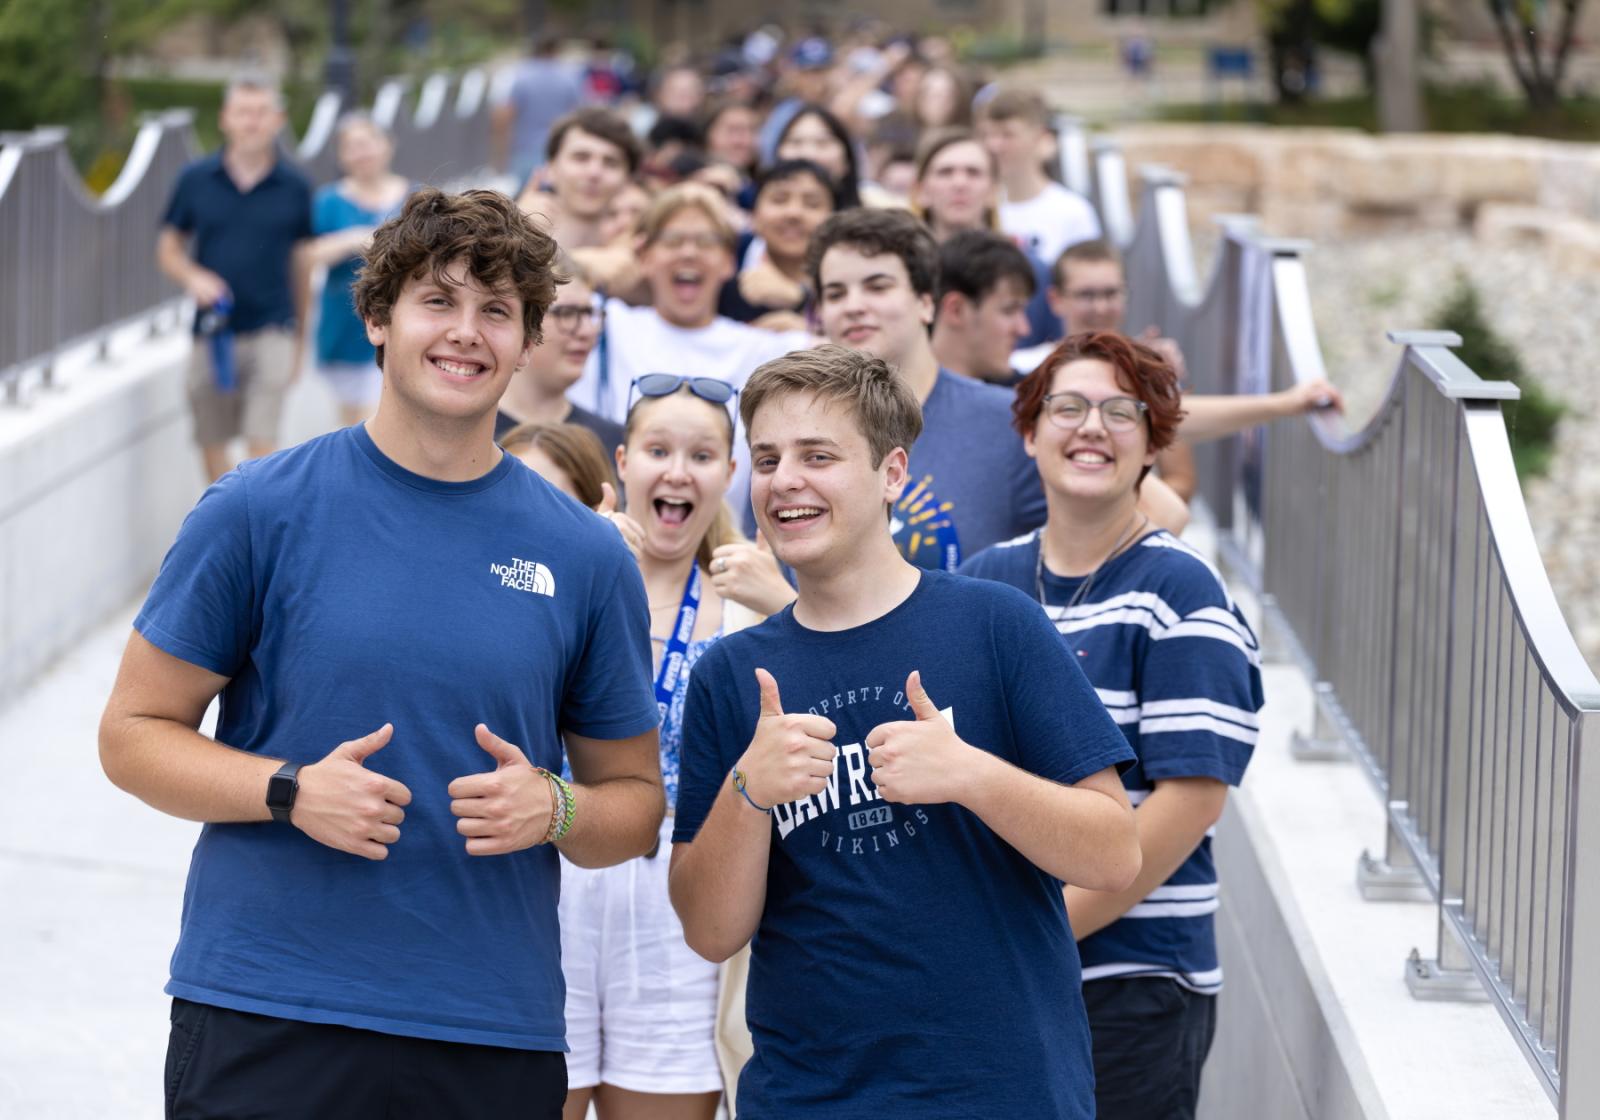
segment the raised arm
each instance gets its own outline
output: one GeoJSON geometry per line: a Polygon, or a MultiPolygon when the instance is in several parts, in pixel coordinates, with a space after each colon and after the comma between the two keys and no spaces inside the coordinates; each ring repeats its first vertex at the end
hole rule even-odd
{"type": "Polygon", "coordinates": [[[880,725],[868,735],[873,781],[886,800],[905,803],[957,803],[965,806],[1034,864],[1064,882],[1107,891],[1125,890],[1140,871],[1140,853],[1133,811],[1114,768],[1109,766],[1068,787],[1028,772],[962,740],[923,689],[918,672],[911,673],[905,692],[917,719],[880,725]]]}
{"type": "Polygon", "coordinates": [[[1183,403],[1185,414],[1179,428],[1180,437],[1191,443],[1223,438],[1252,427],[1318,410],[1329,409],[1342,413],[1344,406],[1342,395],[1336,387],[1326,381],[1315,380],[1273,393],[1234,395],[1185,395],[1183,403]]]}
{"type": "Polygon", "coordinates": [[[753,937],[763,911],[772,832],[771,806],[820,793],[833,773],[838,752],[831,741],[837,732],[833,722],[821,716],[783,713],[777,683],[764,669],[755,670],[761,688],[761,712],[751,744],[734,768],[746,786],[743,794],[734,787],[732,775],[722,781],[709,812],[692,843],[674,844],[668,889],[690,947],[704,958],[718,963],[731,957],[753,937]]]}

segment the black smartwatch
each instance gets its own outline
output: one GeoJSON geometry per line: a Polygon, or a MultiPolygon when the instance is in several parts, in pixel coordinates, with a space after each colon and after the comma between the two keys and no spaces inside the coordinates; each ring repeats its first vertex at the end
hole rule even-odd
{"type": "Polygon", "coordinates": [[[285,823],[289,823],[298,790],[298,774],[301,764],[287,761],[269,780],[266,797],[266,803],[274,821],[285,823]]]}

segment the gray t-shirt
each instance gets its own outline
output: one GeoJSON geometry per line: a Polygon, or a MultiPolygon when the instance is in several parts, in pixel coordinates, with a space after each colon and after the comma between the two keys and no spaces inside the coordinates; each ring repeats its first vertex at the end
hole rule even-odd
{"type": "Polygon", "coordinates": [[[533,58],[518,64],[507,98],[514,111],[509,157],[512,171],[521,181],[546,162],[546,146],[551,126],[563,116],[582,105],[585,97],[582,68],[568,62],[551,58],[533,58]]]}
{"type": "Polygon", "coordinates": [[[1013,393],[942,369],[923,408],[924,428],[909,456],[910,482],[893,512],[892,532],[903,556],[919,566],[954,571],[963,558],[1039,527],[1046,519],[1045,497],[1034,461],[1025,453],[1021,438],[1010,425],[1013,393]]]}

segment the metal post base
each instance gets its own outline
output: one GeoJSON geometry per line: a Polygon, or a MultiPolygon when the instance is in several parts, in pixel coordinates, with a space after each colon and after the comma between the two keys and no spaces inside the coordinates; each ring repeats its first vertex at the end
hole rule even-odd
{"type": "Polygon", "coordinates": [[[1339,738],[1315,738],[1297,730],[1292,736],[1289,746],[1290,755],[1294,760],[1304,762],[1347,762],[1353,758],[1343,740],[1339,738]]]}
{"type": "Polygon", "coordinates": [[[1450,1002],[1486,1002],[1489,997],[1475,972],[1442,969],[1436,960],[1421,958],[1419,950],[1414,948],[1407,959],[1405,967],[1405,979],[1410,995],[1419,1000],[1450,1002]]]}
{"type": "Polygon", "coordinates": [[[1415,865],[1395,865],[1364,850],[1358,861],[1356,878],[1359,891],[1364,900],[1386,902],[1431,902],[1432,895],[1415,865]]]}

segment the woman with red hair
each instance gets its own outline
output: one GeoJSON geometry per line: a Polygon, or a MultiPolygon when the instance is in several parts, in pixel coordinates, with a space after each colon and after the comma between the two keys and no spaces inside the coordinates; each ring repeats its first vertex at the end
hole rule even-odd
{"type": "Polygon", "coordinates": [[[1006,582],[1036,598],[1063,636],[1139,759],[1123,776],[1138,822],[1144,868],[1130,889],[1112,894],[1066,885],[1067,913],[1079,946],[1094,1055],[1098,1115],[1106,1120],[1194,1117],[1201,1072],[1215,1028],[1215,995],[1222,983],[1212,923],[1219,895],[1208,835],[1225,803],[1227,787],[1240,781],[1253,749],[1262,697],[1257,641],[1213,567],[1140,511],[1139,488],[1157,453],[1171,443],[1184,410],[1177,375],[1161,353],[1114,331],[1067,337],[1018,387],[1013,419],[1045,487],[1049,519],[1040,530],[980,552],[961,567],[961,573],[1006,582]]]}

